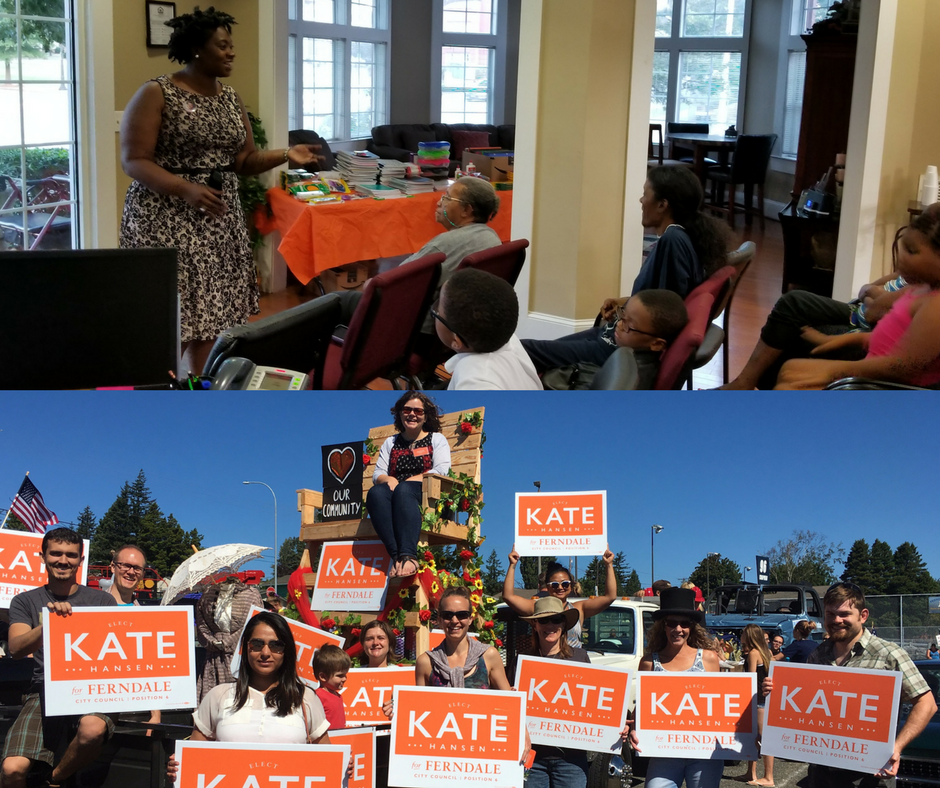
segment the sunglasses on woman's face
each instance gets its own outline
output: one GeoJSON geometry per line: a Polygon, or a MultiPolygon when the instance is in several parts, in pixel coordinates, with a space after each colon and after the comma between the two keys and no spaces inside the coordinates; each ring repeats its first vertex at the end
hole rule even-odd
{"type": "Polygon", "coordinates": [[[672,629],[679,628],[686,629],[690,629],[692,622],[688,620],[665,619],[665,627],[672,629]]]}
{"type": "Polygon", "coordinates": [[[258,638],[253,638],[248,641],[248,648],[253,652],[262,652],[266,645],[272,654],[283,654],[286,649],[286,644],[280,640],[274,640],[268,641],[258,638]]]}
{"type": "Polygon", "coordinates": [[[563,626],[566,620],[563,615],[555,615],[553,616],[547,617],[540,619],[536,619],[544,624],[556,626],[563,626]]]}
{"type": "Polygon", "coordinates": [[[425,412],[424,408],[417,407],[403,406],[401,409],[401,415],[413,414],[418,417],[424,416],[425,412]]]}
{"type": "Polygon", "coordinates": [[[571,581],[553,581],[548,583],[548,587],[553,591],[562,590],[567,590],[571,585],[571,581]]]}
{"type": "Polygon", "coordinates": [[[438,613],[439,618],[444,621],[448,621],[454,618],[460,621],[467,621],[471,616],[471,612],[466,610],[452,611],[439,610],[438,613]]]}

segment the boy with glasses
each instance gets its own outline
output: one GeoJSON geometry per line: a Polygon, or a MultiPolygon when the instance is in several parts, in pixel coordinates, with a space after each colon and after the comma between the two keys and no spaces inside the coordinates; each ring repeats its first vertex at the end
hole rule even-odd
{"type": "Polygon", "coordinates": [[[637,389],[652,390],[657,377],[662,354],[688,323],[688,315],[682,298],[672,291],[660,289],[638,291],[622,305],[606,302],[600,325],[556,340],[542,340],[522,339],[522,345],[540,373],[571,364],[590,363],[601,367],[618,347],[632,348],[638,370],[637,389]]]}

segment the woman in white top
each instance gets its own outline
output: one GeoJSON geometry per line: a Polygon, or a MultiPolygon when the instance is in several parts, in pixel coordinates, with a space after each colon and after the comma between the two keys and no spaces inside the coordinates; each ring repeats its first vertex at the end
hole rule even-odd
{"type": "Polygon", "coordinates": [[[430,398],[418,391],[408,391],[401,396],[391,410],[397,433],[386,440],[380,450],[373,477],[374,486],[368,491],[366,505],[373,527],[391,557],[392,566],[388,574],[390,578],[411,576],[418,572],[417,549],[422,519],[422,478],[427,473],[447,474],[451,464],[450,446],[442,434],[438,408],[430,398]]]}
{"type": "MultiPolygon", "coordinates": [[[[562,601],[566,609],[574,609],[578,611],[578,620],[571,625],[567,632],[567,639],[570,646],[576,648],[581,646],[582,625],[585,620],[607,609],[617,597],[617,581],[613,563],[615,555],[607,548],[602,559],[606,566],[606,592],[602,595],[573,602],[568,602],[569,596],[581,596],[580,586],[568,569],[556,562],[550,563],[545,572],[544,590],[550,595],[562,601]]],[[[535,601],[519,595],[515,592],[515,568],[520,559],[514,545],[509,557],[509,564],[504,582],[503,597],[507,605],[519,616],[531,616],[535,609],[535,601]]]]}
{"type": "MultiPolygon", "coordinates": [[[[296,673],[296,647],[289,626],[281,616],[268,612],[263,612],[250,619],[241,638],[242,661],[235,682],[215,686],[204,697],[194,715],[194,728],[189,740],[250,743],[257,742],[285,744],[330,744],[327,721],[321,704],[312,690],[301,682],[296,673]]],[[[174,756],[170,758],[167,776],[174,781],[178,766],[174,756]]]]}

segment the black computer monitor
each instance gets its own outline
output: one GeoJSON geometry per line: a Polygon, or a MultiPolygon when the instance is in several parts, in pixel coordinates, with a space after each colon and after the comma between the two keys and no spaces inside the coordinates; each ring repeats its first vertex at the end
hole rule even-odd
{"type": "Polygon", "coordinates": [[[0,252],[0,389],[82,389],[113,386],[142,386],[168,382],[168,370],[177,370],[179,355],[179,317],[176,249],[107,249],[20,252],[0,252]]]}

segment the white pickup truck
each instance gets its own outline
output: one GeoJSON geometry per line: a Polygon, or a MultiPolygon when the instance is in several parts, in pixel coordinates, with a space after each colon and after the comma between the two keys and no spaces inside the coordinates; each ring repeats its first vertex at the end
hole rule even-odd
{"type": "MultiPolygon", "coordinates": [[[[626,598],[615,600],[607,610],[585,621],[582,631],[582,645],[589,653],[591,663],[637,672],[644,649],[645,635],[652,624],[652,614],[659,608],[658,601],[639,601],[626,598]]],[[[591,764],[587,788],[629,788],[635,771],[641,771],[640,763],[634,764],[628,759],[608,753],[588,753],[591,764]]],[[[514,665],[516,655],[528,652],[532,646],[530,628],[527,622],[519,620],[504,603],[498,607],[497,618],[506,622],[505,659],[508,666],[514,665]]],[[[635,697],[635,684],[631,688],[631,707],[635,697]]],[[[624,755],[629,756],[630,750],[625,748],[624,755]]]]}

